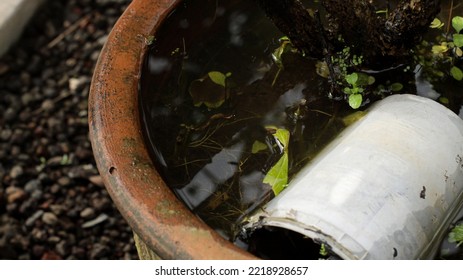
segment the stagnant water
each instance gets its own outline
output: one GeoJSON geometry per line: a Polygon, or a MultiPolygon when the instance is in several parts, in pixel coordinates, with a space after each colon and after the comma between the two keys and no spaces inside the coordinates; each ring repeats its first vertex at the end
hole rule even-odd
{"type": "MultiPolygon", "coordinates": [[[[146,132],[146,138],[159,171],[168,184],[185,204],[202,219],[226,238],[262,257],[285,258],[318,258],[319,246],[297,234],[281,231],[265,232],[249,241],[239,238],[239,223],[251,212],[274,196],[272,186],[266,182],[266,175],[286,156],[288,160],[288,172],[282,176],[288,181],[348,124],[354,111],[345,103],[328,99],[329,82],[316,73],[316,61],[305,59],[285,49],[281,57],[273,58],[276,48],[282,50],[286,40],[278,40],[283,36],[264,15],[253,1],[237,0],[190,0],[183,3],[169,17],[155,36],[145,63],[141,83],[140,104],[146,132]],[[262,244],[275,244],[275,239],[289,239],[299,245],[274,248],[268,253],[262,244]],[[282,140],[275,136],[277,131],[290,133],[287,147],[282,146],[282,140]]],[[[453,81],[432,85],[425,79],[420,78],[417,85],[418,93],[457,92],[461,84],[453,81]]],[[[458,113],[461,103],[461,96],[449,93],[443,100],[458,113]]],[[[304,1],[309,8],[312,1],[304,1]]]]}

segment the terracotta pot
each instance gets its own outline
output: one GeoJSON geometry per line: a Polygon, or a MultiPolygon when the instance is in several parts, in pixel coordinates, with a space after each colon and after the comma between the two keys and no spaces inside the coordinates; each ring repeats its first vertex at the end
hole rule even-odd
{"type": "Polygon", "coordinates": [[[255,257],[225,240],[193,214],[176,197],[157,172],[150,157],[142,135],[138,101],[138,87],[142,63],[146,50],[145,37],[155,33],[166,17],[181,0],[134,0],[115,25],[102,51],[94,73],[89,100],[89,120],[91,143],[99,170],[108,191],[119,210],[142,241],[160,257],[164,259],[247,259],[255,257]]]}

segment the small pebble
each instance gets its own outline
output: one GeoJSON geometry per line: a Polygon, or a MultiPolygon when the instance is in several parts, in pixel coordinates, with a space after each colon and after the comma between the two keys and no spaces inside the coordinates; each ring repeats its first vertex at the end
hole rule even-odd
{"type": "Polygon", "coordinates": [[[88,207],[86,208],[80,212],[80,216],[84,219],[89,219],[95,216],[95,212],[93,208],[88,207]]]}
{"type": "Polygon", "coordinates": [[[55,225],[58,221],[58,219],[56,215],[50,212],[46,212],[48,213],[44,213],[42,217],[42,221],[46,224],[51,225],[55,225]]]}

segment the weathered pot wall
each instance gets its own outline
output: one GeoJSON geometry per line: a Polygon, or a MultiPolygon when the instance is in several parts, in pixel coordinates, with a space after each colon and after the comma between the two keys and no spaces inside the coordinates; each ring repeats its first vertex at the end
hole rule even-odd
{"type": "Polygon", "coordinates": [[[89,100],[89,122],[91,143],[99,170],[109,193],[120,211],[140,238],[162,258],[167,259],[238,259],[253,258],[253,256],[226,241],[189,211],[175,196],[160,177],[153,165],[143,139],[138,108],[138,86],[143,58],[146,48],[145,37],[154,33],[168,14],[173,10],[180,0],[134,0],[116,24],[102,51],[94,73],[89,100]]]}

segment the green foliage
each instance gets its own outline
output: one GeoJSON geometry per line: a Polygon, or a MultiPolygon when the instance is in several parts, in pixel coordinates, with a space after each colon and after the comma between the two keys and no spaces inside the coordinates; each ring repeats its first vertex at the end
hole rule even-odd
{"type": "Polygon", "coordinates": [[[366,114],[366,112],[364,111],[355,111],[355,112],[343,118],[342,119],[343,124],[346,126],[348,126],[354,123],[363,118],[366,114]]]}
{"type": "Polygon", "coordinates": [[[463,28],[463,17],[458,16],[454,16],[456,17],[453,17],[452,22],[452,26],[456,31],[458,34],[463,28]]]}
{"type": "Polygon", "coordinates": [[[324,243],[322,243],[319,251],[319,254],[324,257],[328,256],[328,252],[324,243]]]}
{"type": "Polygon", "coordinates": [[[430,26],[430,28],[439,29],[443,27],[444,26],[444,22],[443,24],[438,18],[435,18],[432,22],[430,26]]]}
{"type": "Polygon", "coordinates": [[[225,88],[226,86],[226,82],[227,76],[224,74],[220,72],[216,71],[212,71],[208,73],[208,77],[212,80],[211,81],[225,88]]]}
{"type": "Polygon", "coordinates": [[[189,91],[191,97],[192,97],[194,105],[198,107],[204,104],[207,108],[214,109],[219,108],[224,103],[227,98],[228,83],[228,79],[231,77],[231,73],[224,74],[218,71],[211,71],[205,76],[199,79],[195,80],[190,84],[189,91]]]}
{"type": "Polygon", "coordinates": [[[463,34],[453,34],[453,42],[455,46],[459,48],[463,47],[463,34]]]}
{"type": "Polygon", "coordinates": [[[276,129],[274,136],[283,149],[283,153],[281,157],[277,163],[269,170],[264,179],[262,183],[269,184],[272,188],[274,194],[277,195],[287,186],[288,178],[288,171],[289,161],[288,148],[290,136],[290,132],[285,129],[276,129]]]}
{"type": "Polygon", "coordinates": [[[151,35],[150,36],[144,37],[145,41],[145,44],[149,46],[153,44],[156,40],[155,36],[151,35]]]}
{"type": "Polygon", "coordinates": [[[252,149],[252,154],[256,154],[267,149],[267,145],[266,144],[256,140],[253,144],[252,149]]]}
{"type": "Polygon", "coordinates": [[[345,76],[345,80],[349,86],[344,88],[344,92],[348,97],[348,102],[350,106],[354,109],[358,109],[361,105],[363,101],[363,97],[362,94],[367,86],[374,84],[375,80],[374,77],[367,75],[367,74],[355,72],[345,76]]]}
{"type": "Polygon", "coordinates": [[[459,245],[463,244],[463,224],[462,224],[455,226],[451,231],[449,235],[448,240],[451,243],[457,243],[457,246],[461,246],[459,245]]]}
{"type": "Polygon", "coordinates": [[[453,66],[450,71],[450,73],[454,79],[456,79],[458,81],[462,81],[463,79],[463,71],[459,68],[455,66],[453,66]]]}
{"type": "Polygon", "coordinates": [[[272,57],[275,63],[279,68],[283,68],[283,59],[282,57],[284,53],[288,52],[293,50],[293,46],[292,46],[291,42],[288,37],[285,36],[279,39],[280,45],[272,54],[272,57]]]}
{"type": "Polygon", "coordinates": [[[360,94],[352,94],[350,95],[348,100],[349,106],[353,108],[354,109],[358,109],[361,105],[363,101],[363,96],[360,94]]]}
{"type": "Polygon", "coordinates": [[[390,88],[393,92],[397,92],[402,90],[403,89],[403,85],[400,83],[393,83],[390,87],[390,88]]]}
{"type": "MultiPolygon", "coordinates": [[[[457,64],[461,63],[461,58],[463,55],[463,34],[459,34],[463,29],[463,17],[459,16],[456,16],[451,19],[451,23],[454,32],[448,36],[439,36],[436,38],[436,42],[429,42],[423,41],[421,45],[417,46],[416,53],[416,60],[422,67],[427,79],[431,81],[437,81],[449,76],[453,77],[457,81],[463,81],[463,75],[461,69],[457,64]],[[431,54],[426,50],[431,45],[431,54]]],[[[433,28],[439,28],[443,26],[443,24],[439,19],[435,19],[430,27],[433,28]]],[[[452,30],[448,30],[449,33],[452,30]]]]}

